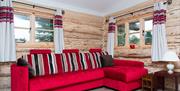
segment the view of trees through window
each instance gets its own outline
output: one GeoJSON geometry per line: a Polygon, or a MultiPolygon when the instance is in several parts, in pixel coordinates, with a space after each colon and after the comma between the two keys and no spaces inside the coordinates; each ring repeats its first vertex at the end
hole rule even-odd
{"type": "Polygon", "coordinates": [[[128,24],[129,26],[125,26],[125,23],[123,23],[117,26],[117,45],[120,46],[125,46],[126,44],[126,42],[129,42],[130,46],[131,44],[140,45],[140,44],[147,45],[151,45],[152,43],[152,36],[153,22],[152,18],[144,18],[140,23],[140,19],[139,21],[135,21],[127,22],[130,24],[128,24]],[[145,43],[139,43],[143,41],[140,40],[144,40],[143,42],[145,43]],[[127,27],[128,30],[127,31],[125,30],[126,28],[127,27]],[[141,35],[142,33],[142,37],[141,35]],[[127,37],[128,39],[126,39],[127,37]],[[127,41],[125,40],[129,40],[127,41]],[[143,26],[145,27],[142,27],[143,26]]]}
{"type": "Polygon", "coordinates": [[[38,17],[36,17],[35,26],[36,26],[35,37],[37,39],[34,39],[38,42],[53,42],[53,34],[54,36],[53,31],[53,19],[49,19],[38,17]]]}
{"type": "Polygon", "coordinates": [[[139,45],[140,41],[140,25],[139,21],[134,21],[136,22],[130,22],[129,25],[129,43],[131,44],[135,44],[139,45]]]}
{"type": "Polygon", "coordinates": [[[118,28],[118,36],[117,34],[118,40],[118,46],[124,46],[125,44],[125,35],[126,37],[125,28],[125,24],[121,24],[123,25],[119,25],[118,28]]]}
{"type": "Polygon", "coordinates": [[[152,43],[152,34],[153,24],[153,20],[151,19],[145,19],[145,31],[144,29],[145,33],[144,31],[145,44],[147,45],[151,45],[152,43]]]}
{"type": "Polygon", "coordinates": [[[31,40],[29,39],[34,39],[34,41],[39,42],[53,42],[54,31],[53,30],[53,19],[44,18],[40,17],[33,17],[29,15],[21,14],[17,13],[14,15],[14,19],[15,33],[15,38],[17,43],[25,43],[29,41],[31,40]],[[32,33],[35,33],[35,38],[31,38],[32,33]],[[36,19],[31,19],[34,18],[36,19]],[[35,32],[30,32],[33,31],[35,32]],[[34,25],[36,26],[33,26],[34,25]],[[33,27],[35,28],[32,28],[33,27]]]}

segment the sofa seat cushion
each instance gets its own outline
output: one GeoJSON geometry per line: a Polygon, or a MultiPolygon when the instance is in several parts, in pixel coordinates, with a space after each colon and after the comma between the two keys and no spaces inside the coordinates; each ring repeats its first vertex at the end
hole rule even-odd
{"type": "Polygon", "coordinates": [[[130,82],[135,81],[140,79],[145,75],[147,74],[147,69],[134,67],[125,67],[121,66],[123,67],[119,66],[115,66],[113,67],[106,67],[104,68],[105,76],[109,78],[125,82],[130,82]]]}
{"type": "Polygon", "coordinates": [[[90,70],[86,71],[74,72],[62,74],[52,75],[37,77],[30,79],[30,91],[32,91],[45,90],[54,88],[67,86],[69,85],[78,84],[78,83],[90,81],[103,78],[104,76],[104,74],[103,69],[97,69],[95,70],[90,70]]]}

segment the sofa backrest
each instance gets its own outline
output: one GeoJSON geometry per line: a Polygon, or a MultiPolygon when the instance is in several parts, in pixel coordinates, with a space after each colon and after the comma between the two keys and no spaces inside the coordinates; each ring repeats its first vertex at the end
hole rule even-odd
{"type": "Polygon", "coordinates": [[[61,62],[61,61],[58,60],[61,58],[59,53],[59,55],[52,54],[52,53],[50,54],[29,54],[21,56],[23,57],[23,59],[27,60],[30,65],[31,65],[35,72],[35,76],[39,76],[48,75],[52,74],[63,73],[61,62]]]}
{"type": "Polygon", "coordinates": [[[47,54],[51,53],[51,50],[49,49],[32,49],[28,52],[30,52],[30,54],[47,54]]]}
{"type": "Polygon", "coordinates": [[[27,60],[32,67],[35,71],[35,75],[38,76],[48,75],[55,74],[60,74],[70,72],[80,71],[93,69],[100,68],[102,67],[100,59],[100,55],[105,55],[108,53],[106,52],[89,52],[83,53],[85,52],[79,52],[79,50],[77,49],[67,49],[62,51],[64,52],[60,54],[49,53],[47,54],[31,54],[23,55],[23,59],[27,60]]]}
{"type": "Polygon", "coordinates": [[[104,51],[102,52],[98,52],[100,51],[96,52],[89,52],[89,57],[91,62],[92,68],[92,69],[101,68],[102,66],[101,60],[100,57],[102,55],[108,55],[108,53],[104,51]]]}
{"type": "Polygon", "coordinates": [[[65,68],[65,70],[63,71],[68,72],[79,71],[83,70],[82,64],[80,60],[79,51],[79,49],[64,49],[62,54],[63,62],[66,63],[65,68]]]}

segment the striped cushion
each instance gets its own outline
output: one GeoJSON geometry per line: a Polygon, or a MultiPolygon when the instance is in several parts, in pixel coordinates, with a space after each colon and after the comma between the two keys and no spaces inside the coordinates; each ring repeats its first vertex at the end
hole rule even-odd
{"type": "Polygon", "coordinates": [[[81,70],[81,64],[79,59],[79,55],[76,53],[64,53],[60,54],[62,55],[61,61],[62,59],[63,68],[64,72],[72,72],[81,70]]]}
{"type": "Polygon", "coordinates": [[[53,74],[62,73],[62,69],[61,62],[58,61],[61,61],[56,59],[58,59],[58,55],[56,58],[56,55],[52,54],[30,54],[28,55],[23,55],[23,59],[27,60],[30,64],[34,70],[35,72],[35,76],[40,76],[53,74]]]}
{"type": "Polygon", "coordinates": [[[100,58],[101,55],[107,55],[109,54],[105,51],[101,52],[93,52],[89,53],[89,61],[90,59],[92,69],[101,68],[102,68],[102,64],[100,58]]]}
{"type": "Polygon", "coordinates": [[[81,70],[86,70],[91,68],[91,65],[88,64],[90,64],[89,57],[88,53],[79,53],[80,57],[81,70]]]}

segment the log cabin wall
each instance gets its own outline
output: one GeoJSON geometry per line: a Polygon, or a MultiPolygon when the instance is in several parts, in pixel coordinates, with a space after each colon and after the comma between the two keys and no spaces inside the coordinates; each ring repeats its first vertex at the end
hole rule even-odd
{"type": "MultiPolygon", "coordinates": [[[[145,41],[141,40],[144,38],[143,33],[141,28],[140,31],[141,31],[140,34],[141,38],[140,39],[141,41],[139,46],[135,46],[137,47],[134,49],[130,49],[128,39],[128,31],[129,31],[127,27],[128,27],[129,22],[139,20],[137,21],[143,22],[145,21],[141,21],[145,18],[152,18],[153,16],[153,2],[154,1],[150,0],[149,1],[139,4],[133,7],[131,7],[127,9],[105,16],[107,17],[104,18],[108,19],[108,17],[113,16],[117,17],[116,20],[116,25],[118,26],[120,24],[125,24],[126,28],[125,27],[126,35],[126,42],[124,46],[118,46],[117,43],[117,30],[116,28],[115,37],[115,57],[126,59],[130,59],[137,60],[144,62],[146,63],[144,64],[151,64],[151,57],[150,59],[151,51],[151,47],[150,45],[146,45],[143,43],[141,43],[145,41]]],[[[108,22],[107,24],[106,22],[103,27],[105,31],[104,30],[103,38],[103,42],[104,44],[103,48],[106,49],[107,39],[108,22]]],[[[143,25],[140,25],[140,27],[143,27],[143,25]]]]}
{"type": "Polygon", "coordinates": [[[168,45],[169,49],[174,50],[180,57],[180,0],[172,0],[172,4],[170,5],[168,5],[167,14],[166,31],[167,35],[168,45]]]}
{"type": "MultiPolygon", "coordinates": [[[[168,5],[167,10],[167,16],[166,29],[166,33],[168,42],[168,46],[170,50],[174,50],[180,57],[180,1],[178,0],[173,0],[172,3],[173,4],[168,5]]],[[[143,62],[148,65],[152,63],[151,60],[151,46],[142,44],[144,36],[142,36],[142,32],[140,33],[141,35],[140,41],[141,40],[140,46],[136,46],[136,48],[134,49],[130,49],[127,38],[128,38],[128,34],[126,34],[126,43],[124,47],[117,46],[117,32],[116,30],[115,37],[115,57],[118,57],[126,59],[136,59],[143,62]]],[[[105,19],[107,19],[111,16],[115,16],[115,17],[119,16],[120,17],[116,18],[117,22],[116,24],[118,25],[124,23],[125,23],[126,26],[128,26],[128,23],[133,20],[137,20],[138,19],[141,23],[141,20],[145,17],[153,17],[153,7],[150,6],[153,6],[153,0],[149,0],[149,1],[142,3],[133,7],[111,14],[106,16],[105,19]],[[150,7],[152,8],[147,8],[150,7]],[[145,10],[142,10],[143,9],[145,10]],[[138,11],[139,10],[141,11],[138,11]],[[132,13],[133,12],[135,13],[132,13]]],[[[103,28],[105,30],[103,34],[103,48],[106,49],[107,41],[107,37],[108,23],[104,23],[103,28]]],[[[142,25],[140,25],[140,27],[145,27],[142,25]]],[[[128,29],[125,29],[125,31],[128,31],[128,29]]]]}
{"type": "MultiPolygon", "coordinates": [[[[104,18],[102,17],[88,14],[77,12],[66,10],[65,9],[65,13],[63,16],[63,21],[64,35],[65,49],[77,48],[83,51],[88,51],[89,48],[101,48],[103,43],[102,40],[102,34],[103,32],[102,27],[104,18]]],[[[52,10],[48,10],[40,7],[35,7],[27,5],[22,5],[24,4],[14,2],[14,4],[15,12],[20,13],[29,13],[27,12],[32,11],[34,12],[30,12],[38,16],[41,16],[53,19],[55,13],[56,12],[52,10]]],[[[19,57],[23,54],[24,54],[28,53],[30,49],[51,49],[53,52],[54,50],[54,44],[53,42],[49,43],[44,43],[46,42],[41,43],[31,42],[29,43],[17,43],[17,57],[19,57]]],[[[34,36],[33,34],[32,36],[34,36]]]]}

